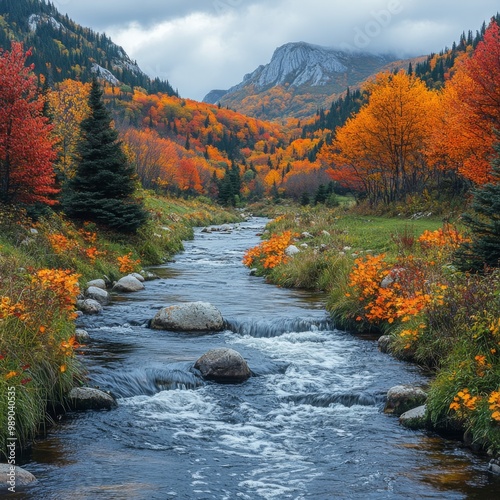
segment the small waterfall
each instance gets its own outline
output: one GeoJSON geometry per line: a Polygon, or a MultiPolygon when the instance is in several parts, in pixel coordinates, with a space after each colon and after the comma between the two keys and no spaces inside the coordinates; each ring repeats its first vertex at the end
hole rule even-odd
{"type": "Polygon", "coordinates": [[[240,335],[261,338],[267,338],[276,337],[287,333],[296,332],[321,331],[328,331],[334,329],[333,323],[330,319],[304,318],[278,318],[270,320],[255,319],[249,318],[250,319],[240,320],[232,319],[226,320],[226,329],[240,335]]]}
{"type": "Polygon", "coordinates": [[[386,397],[385,393],[377,393],[373,394],[369,393],[362,393],[349,392],[347,393],[334,393],[312,394],[301,394],[286,396],[283,400],[287,402],[292,402],[296,404],[302,404],[325,408],[334,404],[339,404],[346,407],[359,406],[381,406],[385,403],[386,397]]]}
{"type": "Polygon", "coordinates": [[[144,395],[150,396],[162,391],[182,389],[183,390],[194,389],[205,384],[195,373],[190,371],[192,365],[188,363],[179,363],[166,368],[152,368],[136,369],[129,372],[108,372],[104,375],[95,374],[92,378],[92,383],[107,390],[110,390],[115,397],[122,398],[144,395]]]}

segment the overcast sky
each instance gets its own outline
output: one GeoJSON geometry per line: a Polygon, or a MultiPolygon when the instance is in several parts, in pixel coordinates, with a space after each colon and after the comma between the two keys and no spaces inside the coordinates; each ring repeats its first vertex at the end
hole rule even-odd
{"type": "Polygon", "coordinates": [[[484,20],[488,21],[500,8],[497,0],[215,0],[52,0],[56,7],[78,23],[108,35],[128,53],[147,74],[169,80],[181,96],[201,100],[211,89],[226,89],[240,82],[245,74],[270,61],[275,48],[288,42],[303,41],[323,46],[362,50],[377,53],[391,52],[403,57],[437,52],[457,41],[461,31],[478,30],[484,20]]]}

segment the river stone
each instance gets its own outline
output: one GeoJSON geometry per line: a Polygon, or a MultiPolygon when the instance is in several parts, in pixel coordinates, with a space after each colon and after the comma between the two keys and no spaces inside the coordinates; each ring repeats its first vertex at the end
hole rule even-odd
{"type": "Polygon", "coordinates": [[[105,290],[101,288],[93,286],[90,286],[86,291],[85,295],[87,299],[92,299],[98,302],[102,305],[106,305],[110,302],[110,298],[109,293],[105,290]]]}
{"type": "Polygon", "coordinates": [[[131,273],[130,276],[134,277],[142,283],[145,282],[145,277],[139,273],[131,273]]]}
{"type": "Polygon", "coordinates": [[[390,413],[399,416],[408,411],[424,404],[427,398],[427,394],[419,387],[407,385],[400,385],[390,388],[387,394],[387,399],[384,411],[386,413],[390,413]]]}
{"type": "Polygon", "coordinates": [[[101,313],[103,309],[100,303],[93,299],[87,299],[83,300],[78,300],[76,304],[78,309],[85,314],[97,314],[101,313]]]}
{"type": "Polygon", "coordinates": [[[488,470],[494,474],[499,475],[500,475],[500,459],[492,459],[489,463],[488,470]]]}
{"type": "Polygon", "coordinates": [[[383,353],[388,353],[390,350],[390,346],[394,338],[390,335],[383,335],[379,337],[378,342],[378,346],[379,350],[383,353]]]}
{"type": "Polygon", "coordinates": [[[180,331],[196,331],[200,332],[213,331],[221,331],[224,327],[224,320],[221,313],[216,307],[209,303],[205,302],[192,302],[168,307],[164,308],[157,313],[151,322],[151,328],[159,330],[180,331]]]}
{"type": "Polygon", "coordinates": [[[226,348],[220,348],[209,351],[197,360],[194,367],[201,372],[204,379],[211,380],[220,383],[241,383],[247,380],[251,376],[251,372],[245,359],[235,350],[226,348]]]}
{"type": "Polygon", "coordinates": [[[290,245],[285,249],[285,253],[288,257],[292,257],[301,252],[300,251],[295,245],[290,245]]]}
{"type": "Polygon", "coordinates": [[[12,487],[17,488],[29,485],[37,480],[35,476],[29,472],[22,468],[17,466],[11,466],[7,464],[0,464],[0,491],[5,490],[12,487]],[[15,484],[11,483],[11,479],[15,481],[15,484]]]}
{"type": "Polygon", "coordinates": [[[92,287],[96,287],[102,289],[102,290],[106,290],[106,283],[104,279],[98,279],[87,282],[87,286],[88,288],[92,287]]]}
{"type": "Polygon", "coordinates": [[[140,273],[141,275],[144,279],[144,281],[151,281],[156,280],[161,278],[157,275],[153,273],[148,271],[142,270],[140,273]]]}
{"type": "Polygon", "coordinates": [[[86,330],[82,329],[76,329],[75,332],[75,337],[78,343],[79,342],[86,342],[90,340],[90,336],[88,332],[86,330]]]}
{"type": "Polygon", "coordinates": [[[418,429],[424,429],[426,426],[426,405],[420,406],[405,412],[399,417],[399,421],[404,427],[417,430],[418,429]]]}
{"type": "Polygon", "coordinates": [[[108,409],[114,408],[117,404],[115,399],[110,395],[98,389],[86,387],[78,387],[71,390],[68,396],[70,408],[76,411],[108,409]]]}
{"type": "Polygon", "coordinates": [[[135,277],[131,275],[127,275],[119,280],[113,287],[113,290],[119,292],[123,292],[127,293],[136,292],[144,289],[144,284],[135,277]]]}

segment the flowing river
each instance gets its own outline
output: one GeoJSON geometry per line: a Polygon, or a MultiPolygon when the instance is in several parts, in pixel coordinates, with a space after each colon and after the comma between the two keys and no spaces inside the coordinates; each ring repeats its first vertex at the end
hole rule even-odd
{"type": "Polygon", "coordinates": [[[259,243],[256,233],[264,228],[265,219],[254,219],[236,226],[232,233],[198,231],[175,262],[153,269],[162,279],[146,283],[146,291],[117,297],[101,316],[80,318],[79,325],[92,335],[83,355],[93,385],[114,392],[119,404],[115,410],[69,414],[49,430],[48,437],[37,442],[23,466],[39,478],[35,486],[10,498],[43,499],[159,499],[206,500],[307,499],[410,499],[433,498],[460,499],[498,499],[500,481],[486,473],[486,459],[476,458],[458,443],[402,428],[396,418],[383,414],[384,396],[389,388],[402,383],[425,384],[425,376],[415,367],[378,352],[374,339],[363,339],[335,329],[324,310],[321,295],[267,285],[262,278],[252,277],[241,262],[245,250],[259,243]],[[227,331],[203,336],[149,330],[146,324],[159,309],[167,305],[198,300],[210,302],[220,309],[229,326],[227,331]],[[195,360],[211,348],[232,347],[246,358],[255,376],[241,386],[204,383],[192,369],[195,360]]]}

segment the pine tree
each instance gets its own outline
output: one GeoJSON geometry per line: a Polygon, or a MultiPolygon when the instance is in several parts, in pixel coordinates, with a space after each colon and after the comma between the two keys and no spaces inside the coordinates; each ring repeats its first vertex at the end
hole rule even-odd
{"type": "Polygon", "coordinates": [[[63,206],[67,215],[71,218],[95,222],[124,233],[133,233],[147,220],[147,213],[140,202],[133,198],[135,187],[135,174],[133,168],[127,161],[116,131],[111,125],[112,118],[104,105],[102,98],[103,93],[98,82],[95,78],[92,83],[89,99],[90,114],[81,124],[81,138],[77,148],[78,160],[75,176],[67,182],[63,196],[63,206]]]}
{"type": "Polygon", "coordinates": [[[498,140],[494,146],[496,157],[491,161],[492,168],[491,175],[492,181],[475,190],[472,204],[473,214],[463,214],[463,221],[470,229],[472,233],[472,241],[463,245],[456,253],[455,260],[459,268],[465,271],[482,271],[485,266],[492,267],[500,267],[500,133],[496,132],[498,140]]]}

